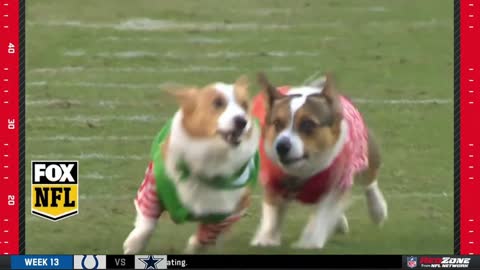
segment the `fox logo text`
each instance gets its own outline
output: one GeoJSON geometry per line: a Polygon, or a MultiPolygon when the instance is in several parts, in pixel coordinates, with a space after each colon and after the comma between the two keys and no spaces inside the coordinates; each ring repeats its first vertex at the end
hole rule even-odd
{"type": "Polygon", "coordinates": [[[54,221],[57,221],[78,214],[79,204],[79,191],[78,184],[79,168],[78,161],[32,161],[31,178],[32,178],[31,189],[31,204],[32,214],[54,221]]]}

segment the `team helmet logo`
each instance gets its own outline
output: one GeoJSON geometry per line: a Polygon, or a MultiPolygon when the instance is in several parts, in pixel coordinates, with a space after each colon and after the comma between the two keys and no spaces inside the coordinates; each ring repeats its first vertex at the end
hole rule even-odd
{"type": "Polygon", "coordinates": [[[58,221],[78,214],[79,208],[79,166],[78,161],[32,161],[31,177],[32,181],[31,186],[31,204],[32,214],[53,221],[58,221]]]}

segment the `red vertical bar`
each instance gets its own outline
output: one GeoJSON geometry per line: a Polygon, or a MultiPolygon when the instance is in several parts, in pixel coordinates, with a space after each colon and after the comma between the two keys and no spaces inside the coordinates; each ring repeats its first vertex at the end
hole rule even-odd
{"type": "Polygon", "coordinates": [[[460,81],[460,131],[461,143],[460,147],[461,151],[460,157],[461,161],[460,170],[461,177],[460,182],[460,251],[462,255],[480,255],[480,150],[480,99],[477,98],[480,94],[480,1],[474,0],[461,0],[460,7],[460,72],[461,76],[460,81]]]}
{"type": "Polygon", "coordinates": [[[19,117],[19,78],[18,74],[19,70],[19,0],[0,0],[0,254],[19,254],[19,181],[18,177],[19,163],[18,125],[19,117]]]}

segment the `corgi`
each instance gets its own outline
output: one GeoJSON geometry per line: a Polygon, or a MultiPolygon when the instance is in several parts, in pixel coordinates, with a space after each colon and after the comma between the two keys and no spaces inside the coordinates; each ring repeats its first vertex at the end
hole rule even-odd
{"type": "Polygon", "coordinates": [[[346,233],[350,230],[345,213],[354,180],[364,185],[370,216],[375,223],[381,224],[387,219],[387,204],[379,187],[377,178],[381,164],[379,148],[360,114],[351,101],[337,92],[331,75],[327,74],[323,79],[317,80],[311,85],[295,87],[284,86],[277,89],[268,80],[264,74],[259,74],[258,80],[264,91],[255,97],[253,103],[253,114],[260,119],[262,132],[260,146],[261,171],[259,177],[264,189],[262,208],[262,216],[259,228],[251,242],[252,246],[277,246],[281,244],[281,227],[289,202],[298,201],[306,205],[313,206],[313,212],[300,237],[292,246],[296,248],[319,249],[324,247],[331,234],[336,230],[346,233]]]}
{"type": "Polygon", "coordinates": [[[249,191],[255,184],[259,170],[259,161],[258,144],[260,136],[260,128],[250,113],[251,102],[250,102],[247,76],[241,76],[234,84],[214,83],[200,89],[194,88],[172,92],[178,101],[180,108],[159,132],[152,145],[151,160],[146,170],[144,179],[137,193],[134,203],[136,210],[136,219],[134,228],[128,236],[123,245],[124,254],[137,254],[143,250],[154,231],[159,217],[166,211],[175,223],[198,222],[198,229],[188,240],[186,252],[191,253],[203,251],[217,242],[217,238],[244,215],[249,203],[249,191]]]}

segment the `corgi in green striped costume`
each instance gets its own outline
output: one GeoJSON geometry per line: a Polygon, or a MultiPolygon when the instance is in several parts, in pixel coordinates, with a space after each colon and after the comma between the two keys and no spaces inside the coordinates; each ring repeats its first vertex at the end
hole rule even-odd
{"type": "Polygon", "coordinates": [[[179,102],[180,108],[172,118],[168,120],[154,139],[151,151],[151,159],[146,171],[145,176],[134,201],[137,213],[135,227],[124,242],[124,254],[137,254],[143,250],[154,231],[159,217],[166,212],[175,223],[199,222],[198,230],[188,239],[187,252],[193,253],[215,244],[218,237],[244,215],[248,206],[250,190],[256,184],[259,168],[259,155],[257,150],[260,134],[259,126],[250,113],[250,101],[247,78],[243,75],[234,84],[216,83],[208,85],[200,89],[193,88],[172,92],[179,102]]]}

